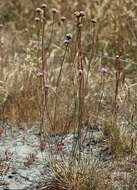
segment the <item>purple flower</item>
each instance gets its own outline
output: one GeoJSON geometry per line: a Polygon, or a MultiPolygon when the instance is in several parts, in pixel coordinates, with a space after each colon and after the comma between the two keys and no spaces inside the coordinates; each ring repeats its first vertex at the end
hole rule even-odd
{"type": "Polygon", "coordinates": [[[45,88],[49,88],[49,85],[47,84],[45,84],[45,88]]]}
{"type": "Polygon", "coordinates": [[[37,74],[38,78],[39,77],[43,75],[43,73],[39,72],[37,74]]]}
{"type": "Polygon", "coordinates": [[[104,73],[107,72],[107,68],[102,68],[101,71],[102,72],[104,73]]]}
{"type": "Polygon", "coordinates": [[[69,44],[69,40],[64,40],[64,44],[69,44]]]}
{"type": "Polygon", "coordinates": [[[83,70],[81,69],[79,69],[79,73],[80,75],[83,74],[83,70]]]}

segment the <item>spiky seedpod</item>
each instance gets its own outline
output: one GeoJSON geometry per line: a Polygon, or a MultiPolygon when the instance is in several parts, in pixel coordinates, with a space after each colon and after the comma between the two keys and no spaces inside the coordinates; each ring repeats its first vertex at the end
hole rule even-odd
{"type": "Polygon", "coordinates": [[[73,34],[70,33],[66,34],[67,41],[68,40],[72,39],[72,35],[73,34]]]}

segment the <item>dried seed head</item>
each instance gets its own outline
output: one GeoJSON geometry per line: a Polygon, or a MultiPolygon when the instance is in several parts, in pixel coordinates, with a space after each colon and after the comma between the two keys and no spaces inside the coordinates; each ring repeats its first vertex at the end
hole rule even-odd
{"type": "Polygon", "coordinates": [[[47,6],[44,2],[41,6],[42,9],[46,9],[47,7],[47,6]]]}
{"type": "Polygon", "coordinates": [[[121,57],[118,55],[116,55],[116,59],[119,59],[121,57]]]}
{"type": "Polygon", "coordinates": [[[40,18],[39,17],[35,17],[35,21],[38,22],[40,21],[40,18]]]}
{"type": "Polygon", "coordinates": [[[24,28],[26,29],[23,31],[27,33],[29,31],[28,28],[24,28]]]}
{"type": "Polygon", "coordinates": [[[77,25],[78,28],[80,28],[84,25],[80,22],[78,22],[77,25]]]}
{"type": "Polygon", "coordinates": [[[52,8],[52,13],[55,14],[58,12],[56,8],[52,8]]]}
{"type": "Polygon", "coordinates": [[[3,24],[0,24],[0,29],[4,28],[3,27],[3,24]]]}
{"type": "Polygon", "coordinates": [[[68,40],[72,39],[72,35],[73,34],[70,33],[66,34],[67,41],[68,40]]]}
{"type": "Polygon", "coordinates": [[[80,76],[81,75],[83,74],[83,70],[81,69],[80,68],[78,72],[80,76]]]}
{"type": "Polygon", "coordinates": [[[66,19],[66,17],[62,16],[61,19],[61,20],[63,23],[66,19]]]}
{"type": "Polygon", "coordinates": [[[84,11],[80,11],[80,16],[83,17],[85,16],[85,12],[84,11]]]}
{"type": "Polygon", "coordinates": [[[94,19],[91,19],[91,22],[95,24],[97,22],[96,19],[92,18],[94,19]]]}
{"type": "Polygon", "coordinates": [[[76,11],[74,14],[74,16],[79,17],[80,17],[80,12],[76,11]]]}
{"type": "Polygon", "coordinates": [[[41,12],[41,9],[40,8],[36,8],[36,12],[39,13],[41,12]]]}

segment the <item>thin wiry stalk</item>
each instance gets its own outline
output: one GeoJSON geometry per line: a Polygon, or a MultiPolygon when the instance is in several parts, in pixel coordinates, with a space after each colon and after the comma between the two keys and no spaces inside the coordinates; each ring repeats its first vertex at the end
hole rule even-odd
{"type": "Polygon", "coordinates": [[[81,153],[81,134],[82,126],[83,114],[84,98],[83,94],[84,92],[83,93],[84,89],[84,68],[83,64],[82,51],[82,41],[81,43],[82,32],[81,27],[82,29],[82,17],[81,19],[81,23],[79,19],[77,24],[78,30],[78,51],[80,60],[80,64],[78,60],[79,76],[79,96],[78,94],[79,98],[79,108],[78,113],[79,111],[78,116],[78,136],[79,152],[79,161],[80,163],[81,153]]]}
{"type": "Polygon", "coordinates": [[[53,34],[55,21],[55,14],[53,12],[53,17],[52,21],[53,19],[52,26],[52,27],[49,40],[47,50],[49,51],[50,46],[52,41],[53,34]]]}
{"type": "Polygon", "coordinates": [[[67,43],[65,50],[62,60],[60,69],[56,84],[56,91],[55,95],[56,93],[55,101],[54,116],[54,122],[53,131],[55,139],[55,142],[56,152],[58,152],[58,147],[56,137],[56,126],[55,128],[56,124],[56,120],[57,108],[58,94],[58,89],[61,76],[63,67],[63,65],[67,51],[68,47],[68,45],[67,43]]]}
{"type": "MultiPolygon", "coordinates": [[[[45,64],[46,66],[45,61],[45,50],[44,46],[45,36],[45,18],[43,15],[42,30],[42,74],[43,72],[42,77],[43,92],[44,93],[43,96],[43,104],[46,109],[47,105],[47,95],[46,97],[47,93],[47,89],[45,87],[45,71],[46,69],[45,64]]],[[[46,130],[46,111],[44,111],[44,126],[46,130]]]]}
{"type": "MultiPolygon", "coordinates": [[[[43,116],[44,122],[43,120],[44,128],[45,133],[47,133],[47,122],[48,118],[49,120],[52,125],[52,122],[49,114],[47,101],[48,89],[45,85],[46,77],[45,78],[46,66],[46,59],[45,44],[45,10],[43,13],[42,28],[42,80],[43,96],[43,113],[44,111],[43,115],[45,116],[43,116]]],[[[41,149],[42,147],[44,142],[41,142],[41,149]]]]}
{"type": "Polygon", "coordinates": [[[114,104],[112,112],[113,115],[115,115],[117,110],[116,111],[117,107],[117,101],[118,91],[120,79],[121,72],[119,67],[120,63],[118,60],[118,63],[116,59],[116,67],[117,65],[119,66],[115,69],[117,69],[116,74],[116,80],[115,91],[114,104]]]}

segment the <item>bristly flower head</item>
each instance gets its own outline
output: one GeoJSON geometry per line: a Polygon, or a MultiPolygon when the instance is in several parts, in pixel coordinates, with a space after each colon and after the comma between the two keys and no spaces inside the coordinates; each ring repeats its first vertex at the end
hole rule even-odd
{"type": "Polygon", "coordinates": [[[43,75],[43,73],[39,72],[37,74],[38,78],[39,77],[43,75]]]}
{"type": "Polygon", "coordinates": [[[107,72],[107,68],[102,68],[101,71],[102,72],[104,73],[107,72]]]}

